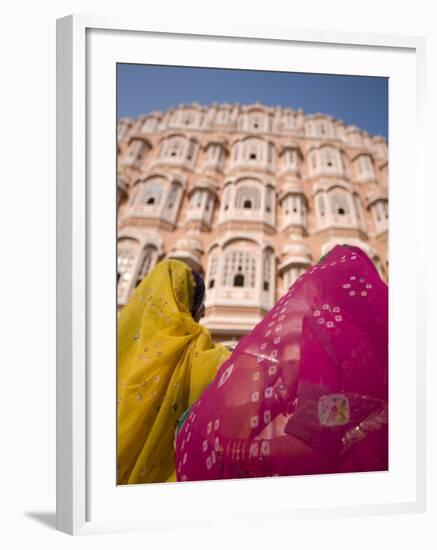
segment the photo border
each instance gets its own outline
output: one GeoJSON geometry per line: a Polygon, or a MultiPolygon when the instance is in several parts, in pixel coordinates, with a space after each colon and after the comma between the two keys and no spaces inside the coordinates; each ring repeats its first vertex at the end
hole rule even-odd
{"type": "MultiPolygon", "coordinates": [[[[246,40],[250,39],[384,47],[407,48],[415,50],[416,59],[417,113],[416,167],[417,183],[425,194],[424,94],[425,90],[425,38],[419,37],[255,27],[233,27],[224,33],[223,29],[193,27],[181,29],[170,26],[102,17],[74,15],[58,20],[57,25],[57,529],[72,534],[141,528],[141,522],[96,522],[87,519],[89,445],[87,419],[89,373],[87,369],[88,351],[87,324],[89,303],[87,292],[89,272],[87,216],[89,212],[87,183],[86,140],[87,100],[86,93],[86,32],[90,29],[135,31],[165,35],[188,35],[222,37],[232,40],[246,40]]],[[[334,509],[303,510],[293,513],[293,518],[339,517],[337,516],[426,511],[426,445],[425,322],[426,289],[419,282],[426,279],[425,244],[418,242],[415,254],[417,281],[416,297],[417,317],[417,386],[416,390],[417,422],[416,501],[409,503],[398,503],[369,507],[338,507],[334,509]]],[[[416,210],[414,223],[425,231],[425,219],[416,210]]]]}

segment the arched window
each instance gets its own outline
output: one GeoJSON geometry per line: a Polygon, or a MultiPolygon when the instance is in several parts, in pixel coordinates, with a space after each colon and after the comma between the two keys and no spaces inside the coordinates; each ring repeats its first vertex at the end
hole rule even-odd
{"type": "Polygon", "coordinates": [[[381,199],[376,201],[372,204],[370,208],[374,218],[375,227],[377,234],[381,233],[387,230],[388,226],[388,205],[387,200],[381,199]]]}
{"type": "Polygon", "coordinates": [[[206,188],[197,188],[192,191],[188,210],[186,218],[186,222],[191,221],[200,222],[210,227],[211,226],[214,210],[214,206],[215,198],[211,190],[206,188]]]}
{"type": "Polygon", "coordinates": [[[175,127],[187,127],[196,126],[200,123],[201,117],[199,112],[194,109],[184,108],[180,108],[173,113],[170,122],[170,126],[175,127]]]}
{"type": "Polygon", "coordinates": [[[125,141],[128,137],[129,131],[131,127],[131,123],[126,120],[120,120],[117,125],[117,138],[118,142],[125,141]]]}
{"type": "Polygon", "coordinates": [[[230,117],[230,113],[228,110],[222,109],[217,112],[215,122],[218,124],[227,124],[229,121],[230,117]]]}
{"type": "Polygon", "coordinates": [[[318,200],[318,207],[319,213],[322,218],[324,217],[326,212],[325,207],[325,200],[323,195],[319,195],[318,200]]]}
{"type": "Polygon", "coordinates": [[[191,200],[190,205],[192,209],[197,209],[201,208],[204,195],[203,191],[199,189],[197,189],[193,194],[191,200]]]}
{"type": "Polygon", "coordinates": [[[136,286],[138,286],[153,267],[155,265],[157,253],[156,248],[150,245],[149,245],[144,249],[144,254],[137,276],[136,286]]]}
{"type": "Polygon", "coordinates": [[[128,282],[131,278],[136,256],[134,250],[128,249],[121,249],[118,253],[117,263],[118,269],[117,274],[117,278],[119,282],[128,282]]]}
{"type": "Polygon", "coordinates": [[[362,144],[362,137],[359,131],[357,130],[353,130],[349,132],[348,137],[348,141],[350,145],[357,146],[361,146],[362,144]]]}
{"type": "Polygon", "coordinates": [[[361,155],[355,160],[355,164],[357,176],[359,180],[374,179],[374,171],[372,159],[369,155],[365,154],[366,155],[361,155]]]}
{"type": "Polygon", "coordinates": [[[356,219],[357,219],[358,226],[362,227],[363,225],[363,218],[362,213],[361,202],[360,198],[357,194],[353,194],[353,201],[356,219]]]}
{"type": "Polygon", "coordinates": [[[386,159],[387,157],[387,144],[383,141],[379,141],[375,143],[374,147],[374,151],[377,157],[381,159],[386,159]]]}
{"type": "Polygon", "coordinates": [[[164,189],[162,183],[155,182],[151,181],[147,181],[144,186],[143,203],[147,205],[156,205],[160,204],[163,195],[164,189]]]}
{"type": "Polygon", "coordinates": [[[256,285],[256,270],[257,260],[256,256],[252,250],[233,249],[225,253],[223,262],[222,285],[230,287],[237,286],[241,286],[254,288],[256,285]]]}
{"type": "Polygon", "coordinates": [[[326,120],[321,120],[316,123],[316,129],[318,137],[324,138],[325,137],[332,137],[333,132],[332,129],[332,124],[330,121],[326,120]]]}
{"type": "Polygon", "coordinates": [[[299,165],[299,155],[297,149],[288,148],[282,152],[282,169],[286,170],[290,170],[294,172],[298,171],[299,165]]]}
{"type": "Polygon", "coordinates": [[[282,117],[282,129],[285,130],[294,130],[296,125],[295,115],[293,114],[287,114],[282,117]]]}
{"type": "Polygon", "coordinates": [[[271,187],[267,187],[266,191],[266,195],[265,208],[267,213],[271,213],[273,210],[274,206],[273,202],[274,198],[274,192],[272,188],[271,187]]]}
{"type": "Polygon", "coordinates": [[[131,206],[138,202],[139,202],[139,198],[141,194],[142,197],[142,188],[140,184],[136,185],[135,185],[129,198],[129,205],[131,206]]]}
{"type": "Polygon", "coordinates": [[[179,186],[176,184],[172,184],[172,186],[167,199],[167,207],[168,209],[172,209],[176,202],[178,197],[179,191],[179,186]]]}
{"type": "Polygon", "coordinates": [[[191,161],[194,157],[195,151],[196,146],[194,141],[192,140],[191,139],[188,146],[187,155],[187,160],[191,161]]]}
{"type": "Polygon", "coordinates": [[[314,135],[314,125],[312,121],[308,121],[306,122],[305,123],[305,135],[310,137],[314,135]]]}
{"type": "Polygon", "coordinates": [[[314,175],[317,171],[318,165],[318,154],[319,154],[318,150],[313,149],[309,152],[308,156],[309,164],[309,169],[310,175],[314,175]]]}
{"type": "Polygon", "coordinates": [[[345,155],[343,151],[340,151],[340,157],[341,167],[344,175],[345,174],[346,174],[347,169],[346,166],[345,155]]]}
{"type": "Polygon", "coordinates": [[[342,171],[341,165],[340,152],[336,148],[329,146],[323,146],[320,148],[321,162],[322,168],[329,172],[334,172],[338,173],[342,171]]]}
{"type": "Polygon", "coordinates": [[[166,156],[174,158],[178,158],[182,157],[184,150],[184,144],[182,140],[180,139],[173,139],[169,144],[167,154],[166,156]]]}
{"type": "Polygon", "coordinates": [[[342,193],[333,193],[331,197],[331,201],[332,211],[334,215],[339,216],[345,216],[349,215],[350,211],[349,202],[348,198],[342,193]]]}
{"type": "Polygon", "coordinates": [[[152,117],[148,117],[144,122],[142,126],[141,131],[144,133],[153,132],[156,128],[158,121],[156,118],[152,117]]]}
{"type": "Polygon", "coordinates": [[[209,146],[208,145],[207,154],[207,158],[210,164],[211,163],[217,163],[220,159],[221,147],[217,144],[213,144],[209,146]]]}
{"type": "Polygon", "coordinates": [[[169,125],[175,127],[178,125],[180,112],[177,110],[173,112],[173,113],[170,120],[169,125]]]}
{"type": "Polygon", "coordinates": [[[254,113],[250,113],[248,117],[248,125],[247,130],[252,131],[267,131],[267,115],[263,113],[259,112],[254,113]]]}
{"type": "Polygon", "coordinates": [[[138,243],[129,239],[124,239],[118,243],[117,262],[117,289],[118,299],[124,301],[128,297],[127,295],[130,291],[136,263],[137,257],[136,247],[138,243]]]}
{"type": "Polygon", "coordinates": [[[212,143],[207,146],[206,152],[205,163],[206,166],[220,170],[223,168],[226,153],[223,145],[216,143],[212,143]]]}
{"type": "Polygon", "coordinates": [[[229,206],[231,193],[231,186],[229,185],[227,185],[224,190],[223,199],[223,209],[224,211],[228,211],[229,210],[229,206]]]}
{"type": "Polygon", "coordinates": [[[189,154],[193,155],[193,148],[191,144],[187,144],[187,138],[183,136],[178,135],[174,135],[167,138],[162,142],[161,147],[159,151],[159,155],[160,159],[167,161],[176,162],[176,163],[185,161],[189,154]]]}
{"type": "Polygon", "coordinates": [[[124,160],[124,164],[130,166],[138,168],[149,147],[140,139],[133,139],[130,144],[127,150],[125,159],[124,160]]]}
{"type": "Polygon", "coordinates": [[[307,210],[305,196],[301,193],[292,193],[287,195],[282,199],[283,222],[284,226],[293,225],[297,225],[305,228],[307,221],[307,210]]]}
{"type": "Polygon", "coordinates": [[[246,123],[246,119],[247,115],[242,115],[238,118],[237,125],[237,126],[239,130],[243,130],[246,128],[244,128],[246,123]]]}
{"type": "Polygon", "coordinates": [[[258,188],[254,187],[244,186],[240,186],[237,190],[235,202],[236,209],[253,209],[258,210],[260,207],[260,192],[258,188]]]}
{"type": "Polygon", "coordinates": [[[272,251],[268,250],[264,252],[263,269],[263,287],[262,287],[265,292],[270,290],[272,271],[272,264],[273,256],[272,251]]]}
{"type": "Polygon", "coordinates": [[[271,163],[273,159],[273,145],[268,143],[260,138],[250,137],[234,144],[233,158],[233,162],[243,162],[250,166],[257,166],[271,163]]]}
{"type": "Polygon", "coordinates": [[[185,126],[189,126],[193,124],[194,122],[194,118],[193,113],[189,112],[186,112],[183,116],[183,123],[185,126]]]}
{"type": "Polygon", "coordinates": [[[333,167],[334,165],[334,160],[332,151],[330,148],[326,148],[322,151],[324,151],[324,157],[325,163],[327,167],[333,167]]]}
{"type": "Polygon", "coordinates": [[[262,143],[257,140],[246,140],[244,147],[244,155],[246,160],[253,161],[262,161],[262,143]]]}
{"type": "Polygon", "coordinates": [[[208,280],[207,287],[210,289],[214,288],[217,275],[218,267],[218,262],[219,260],[217,256],[212,256],[210,263],[208,275],[208,280]]]}

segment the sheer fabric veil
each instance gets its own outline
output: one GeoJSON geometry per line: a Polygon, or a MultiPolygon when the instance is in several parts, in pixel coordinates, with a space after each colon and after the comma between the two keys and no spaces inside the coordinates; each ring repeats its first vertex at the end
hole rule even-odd
{"type": "Polygon", "coordinates": [[[388,468],[388,289],[368,257],[359,248],[338,246],[319,263],[303,274],[251,333],[241,340],[231,356],[220,368],[216,377],[193,407],[176,439],[176,468],[178,481],[379,470],[388,468]]]}

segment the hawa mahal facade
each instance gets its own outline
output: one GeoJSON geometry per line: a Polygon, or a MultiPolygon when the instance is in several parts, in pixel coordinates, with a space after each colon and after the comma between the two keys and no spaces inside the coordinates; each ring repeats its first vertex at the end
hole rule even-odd
{"type": "Polygon", "coordinates": [[[374,136],[325,114],[306,114],[301,110],[260,105],[214,104],[208,107],[192,104],[131,119],[119,119],[118,124],[118,169],[117,192],[118,234],[118,303],[120,308],[148,271],[162,258],[178,258],[203,274],[206,286],[206,313],[201,322],[210,329],[214,340],[230,345],[252,328],[304,271],[337,244],[345,243],[359,246],[370,256],[383,278],[388,278],[388,144],[382,136],[374,136]]]}

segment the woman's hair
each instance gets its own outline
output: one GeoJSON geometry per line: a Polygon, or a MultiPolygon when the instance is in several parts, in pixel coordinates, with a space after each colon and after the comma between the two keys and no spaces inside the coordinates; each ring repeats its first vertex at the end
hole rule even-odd
{"type": "Polygon", "coordinates": [[[204,280],[200,274],[196,271],[192,269],[192,273],[195,283],[195,287],[192,306],[191,313],[194,318],[199,309],[202,305],[205,294],[205,285],[204,280]]]}

